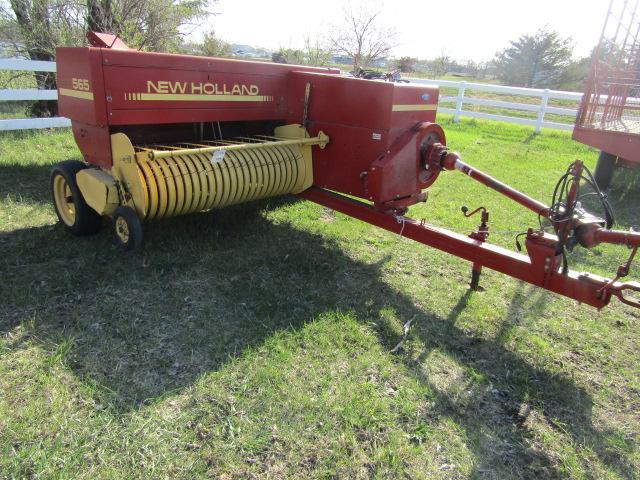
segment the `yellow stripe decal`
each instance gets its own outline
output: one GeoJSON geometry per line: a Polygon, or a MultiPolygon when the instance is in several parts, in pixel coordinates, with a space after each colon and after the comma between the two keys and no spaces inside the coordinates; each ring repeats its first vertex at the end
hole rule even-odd
{"type": "Polygon", "coordinates": [[[93,93],[91,92],[75,90],[63,88],[59,88],[59,94],[61,95],[68,96],[81,99],[90,100],[94,99],[93,93]]]}
{"type": "Polygon", "coordinates": [[[209,95],[205,94],[169,94],[147,93],[139,94],[139,100],[146,101],[203,101],[226,102],[264,102],[272,100],[273,96],[249,95],[235,95],[213,94],[209,95]]]}
{"type": "Polygon", "coordinates": [[[392,111],[396,112],[419,111],[431,111],[436,110],[437,106],[434,104],[397,104],[392,106],[392,111]]]}

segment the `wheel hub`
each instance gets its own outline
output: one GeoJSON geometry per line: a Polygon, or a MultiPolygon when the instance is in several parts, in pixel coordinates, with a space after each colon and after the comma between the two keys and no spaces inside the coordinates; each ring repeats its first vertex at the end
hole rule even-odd
{"type": "Polygon", "coordinates": [[[54,192],[54,198],[57,210],[63,222],[68,226],[72,226],[75,224],[76,216],[76,210],[72,191],[66,179],[61,175],[57,175],[54,180],[53,190],[54,192]]]}
{"type": "Polygon", "coordinates": [[[129,228],[125,219],[121,217],[117,217],[115,225],[115,230],[118,237],[122,243],[126,244],[129,240],[129,228]]]}

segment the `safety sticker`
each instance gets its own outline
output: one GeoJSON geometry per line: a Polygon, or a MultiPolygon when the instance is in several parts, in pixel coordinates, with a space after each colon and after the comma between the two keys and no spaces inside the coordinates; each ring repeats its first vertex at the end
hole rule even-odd
{"type": "Polygon", "coordinates": [[[226,150],[218,150],[214,151],[211,159],[211,163],[213,164],[222,162],[226,153],[226,150]]]}

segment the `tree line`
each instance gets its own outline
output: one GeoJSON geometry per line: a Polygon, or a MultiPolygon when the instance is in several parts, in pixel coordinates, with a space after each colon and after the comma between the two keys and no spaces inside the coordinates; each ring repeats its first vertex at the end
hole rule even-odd
{"type": "MultiPolygon", "coordinates": [[[[437,79],[449,74],[472,77],[476,79],[495,78],[507,85],[535,88],[544,88],[574,90],[580,90],[589,71],[591,63],[591,56],[573,59],[573,47],[571,39],[562,37],[559,33],[542,29],[532,34],[526,34],[511,42],[508,47],[495,53],[494,58],[484,62],[458,61],[445,54],[429,59],[420,59],[408,56],[387,60],[387,68],[395,68],[404,73],[421,73],[437,79]]],[[[287,63],[305,63],[317,65],[329,64],[334,52],[328,43],[323,53],[319,54],[317,45],[313,56],[308,54],[308,49],[281,49],[272,56],[273,61],[287,63]],[[323,63],[313,63],[318,59],[324,59],[323,63]]],[[[352,60],[354,67],[370,68],[375,61],[383,57],[370,55],[363,61],[352,60]]]]}
{"type": "MultiPolygon", "coordinates": [[[[449,73],[454,75],[469,76],[477,79],[494,78],[507,85],[514,86],[571,90],[581,90],[590,69],[592,57],[595,53],[595,47],[589,56],[575,59],[572,40],[567,37],[563,37],[557,32],[543,28],[531,34],[525,34],[510,42],[508,47],[498,51],[491,60],[480,62],[469,61],[459,62],[444,54],[430,60],[422,60],[406,56],[395,60],[394,65],[403,72],[422,72],[436,78],[441,77],[449,73]]],[[[607,54],[606,48],[601,50],[603,55],[607,54]]]]}

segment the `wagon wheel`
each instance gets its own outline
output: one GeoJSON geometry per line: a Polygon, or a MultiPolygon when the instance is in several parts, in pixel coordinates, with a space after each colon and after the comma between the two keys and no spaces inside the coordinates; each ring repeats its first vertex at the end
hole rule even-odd
{"type": "Polygon", "coordinates": [[[617,160],[616,156],[603,151],[602,151],[599,156],[594,174],[594,177],[598,186],[601,190],[605,190],[609,188],[612,180],[614,171],[616,167],[617,160]]]}

